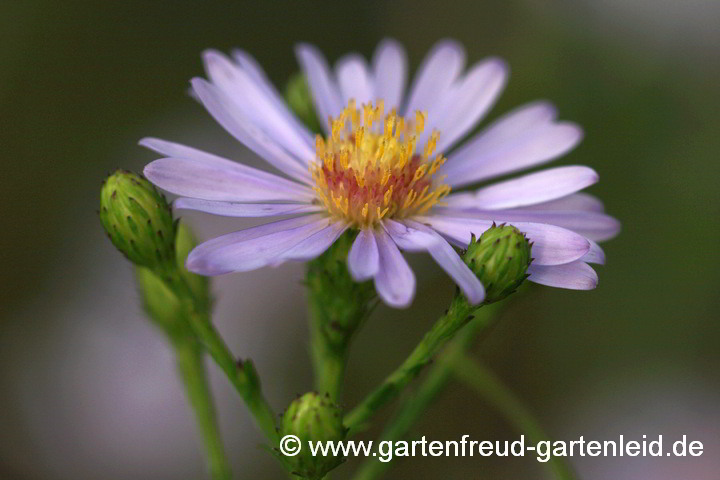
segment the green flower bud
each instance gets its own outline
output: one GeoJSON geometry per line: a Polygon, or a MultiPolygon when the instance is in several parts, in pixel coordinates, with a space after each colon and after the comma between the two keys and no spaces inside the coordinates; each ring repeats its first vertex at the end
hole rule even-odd
{"type": "Polygon", "coordinates": [[[298,117],[312,132],[319,133],[321,130],[319,122],[315,112],[313,101],[306,78],[303,74],[299,73],[292,76],[286,85],[285,94],[285,99],[289,107],[298,117]]]}
{"type": "Polygon", "coordinates": [[[171,209],[164,196],[157,191],[147,180],[129,171],[119,170],[108,177],[101,191],[101,206],[99,212],[101,222],[113,244],[131,261],[137,265],[154,269],[163,268],[174,264],[175,258],[174,244],[175,230],[171,209]]]}
{"type": "Polygon", "coordinates": [[[498,226],[494,225],[486,231],[477,240],[473,234],[470,244],[463,256],[465,263],[469,266],[482,282],[486,290],[486,296],[485,303],[492,303],[503,299],[515,291],[527,277],[526,271],[531,262],[531,245],[523,233],[513,226],[503,224],[498,226]]]}
{"type": "Polygon", "coordinates": [[[289,470],[294,474],[309,480],[321,480],[326,474],[344,461],[343,457],[312,455],[308,442],[343,441],[348,430],[342,424],[342,410],[331,401],[329,397],[311,391],[293,401],[283,415],[281,426],[281,438],[287,435],[294,435],[299,439],[301,447],[300,453],[294,456],[288,456],[280,455],[289,470]]]}

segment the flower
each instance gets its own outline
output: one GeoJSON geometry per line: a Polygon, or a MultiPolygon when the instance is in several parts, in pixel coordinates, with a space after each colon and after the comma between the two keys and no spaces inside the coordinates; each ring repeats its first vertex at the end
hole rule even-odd
{"type": "Polygon", "coordinates": [[[390,306],[404,307],[412,303],[416,278],[399,250],[426,251],[450,275],[473,305],[484,300],[484,287],[451,246],[466,248],[473,234],[479,235],[496,222],[512,223],[533,242],[529,280],[542,284],[573,289],[594,289],[598,277],[588,263],[604,263],[604,254],[596,242],[616,236],[620,223],[604,213],[601,201],[579,191],[598,181],[598,175],[589,167],[569,166],[553,168],[494,183],[469,192],[452,193],[456,189],[545,163],[571,150],[582,139],[582,130],[575,124],[557,121],[555,107],[541,100],[513,110],[451,152],[489,110],[505,86],[509,69],[500,58],[483,59],[464,72],[465,54],[462,46],[452,40],[439,41],[425,58],[406,96],[407,59],[403,47],[393,40],[383,40],[375,51],[370,65],[356,53],[341,58],[332,72],[322,54],[314,47],[303,43],[295,49],[325,134],[314,136],[287,108],[283,100],[254,59],[244,51],[235,51],[231,59],[216,51],[205,52],[204,59],[208,79],[192,79],[193,94],[228,132],[282,173],[284,177],[253,168],[190,147],[153,138],[142,139],[141,144],[165,156],[148,164],[143,173],[157,186],[179,196],[174,207],[219,215],[241,217],[292,216],[288,218],[214,238],[196,247],[188,257],[187,269],[207,276],[247,271],[292,260],[309,260],[322,254],[347,229],[358,232],[348,256],[348,269],[357,281],[373,279],[379,296],[390,306]]]}

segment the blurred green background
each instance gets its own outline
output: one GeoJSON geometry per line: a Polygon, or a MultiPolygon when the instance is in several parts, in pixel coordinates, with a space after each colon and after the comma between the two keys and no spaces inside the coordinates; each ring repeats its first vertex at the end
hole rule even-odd
{"type": "MultiPolygon", "coordinates": [[[[555,437],[610,439],[617,435],[686,434],[707,443],[704,457],[691,459],[572,459],[584,478],[715,479],[720,468],[720,378],[719,265],[720,211],[720,3],[713,1],[602,0],[391,2],[111,2],[28,0],[1,2],[0,13],[0,137],[4,166],[0,183],[0,479],[173,479],[201,477],[203,467],[193,428],[161,337],[141,320],[130,270],[104,237],[95,215],[100,184],[107,172],[119,166],[139,171],[154,156],[135,144],[147,134],[178,141],[255,163],[187,94],[189,78],[203,74],[199,54],[206,48],[244,48],[255,56],[279,86],[297,69],[292,46],[302,40],[318,44],[332,62],[351,49],[369,56],[380,39],[391,35],[406,45],[413,69],[436,39],[451,36],[465,43],[470,63],[492,54],[504,57],[513,68],[509,86],[489,118],[528,101],[544,97],[556,103],[562,118],[580,123],[587,134],[581,146],[557,163],[588,164],[600,172],[601,182],[590,189],[623,224],[621,236],[605,245],[609,263],[599,268],[600,288],[588,293],[538,287],[508,302],[502,321],[477,351],[523,398],[555,437]]],[[[297,393],[310,388],[300,265],[220,278],[217,321],[238,354],[256,357],[272,403],[280,410],[297,393]]],[[[356,342],[349,370],[348,401],[351,405],[403,358],[447,302],[452,286],[426,257],[412,258],[420,282],[416,305],[404,312],[380,308],[356,342]]],[[[455,439],[465,432],[478,439],[513,438],[517,435],[466,388],[453,385],[415,430],[433,439],[455,439]]],[[[389,478],[542,478],[542,466],[529,459],[479,459],[418,458],[400,462],[389,478]]],[[[271,459],[255,447],[259,438],[222,378],[214,376],[222,422],[238,478],[284,478],[271,459]]],[[[202,238],[235,229],[239,224],[192,214],[191,220],[202,238]]],[[[344,479],[359,462],[353,459],[336,477],[344,479]]]]}

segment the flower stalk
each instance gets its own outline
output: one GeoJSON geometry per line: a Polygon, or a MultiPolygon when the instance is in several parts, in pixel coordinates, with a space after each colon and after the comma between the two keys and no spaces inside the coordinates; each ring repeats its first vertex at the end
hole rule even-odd
{"type": "Polygon", "coordinates": [[[238,360],[233,354],[212,323],[210,313],[206,307],[210,304],[206,299],[197,295],[192,286],[187,280],[184,269],[177,269],[166,273],[164,277],[165,283],[181,301],[187,313],[187,322],[195,337],[226,376],[232,385],[244,401],[257,425],[272,445],[276,444],[279,438],[276,430],[275,415],[272,409],[262,393],[260,380],[252,360],[238,360]]]}
{"type": "MultiPolygon", "coordinates": [[[[196,420],[207,454],[209,469],[213,480],[229,480],[231,476],[230,466],[224,448],[218,425],[212,395],[207,379],[204,363],[204,351],[193,332],[190,321],[198,303],[210,308],[207,278],[198,277],[184,284],[188,285],[188,296],[196,299],[191,306],[150,268],[136,266],[136,279],[146,312],[151,321],[163,331],[172,347],[179,375],[183,383],[189,403],[195,415],[196,420]]],[[[177,254],[177,267],[167,269],[182,271],[182,263],[193,241],[189,229],[180,223],[177,227],[174,250],[177,254]]],[[[181,275],[192,276],[185,270],[181,275]]]]}
{"type": "Polygon", "coordinates": [[[136,279],[146,312],[153,323],[163,331],[174,349],[177,365],[202,435],[208,455],[208,462],[214,480],[226,480],[230,478],[230,469],[224,451],[216,420],[214,407],[203,364],[203,351],[207,351],[243,398],[257,424],[271,443],[275,445],[278,439],[274,414],[261,391],[259,378],[251,360],[238,362],[211,323],[211,302],[208,279],[189,272],[185,267],[186,259],[195,242],[189,229],[173,219],[170,207],[164,196],[143,178],[129,171],[118,170],[105,181],[101,193],[100,219],[112,243],[135,265],[136,279]]]}
{"type": "Polygon", "coordinates": [[[178,370],[183,381],[188,399],[195,414],[196,419],[207,453],[211,477],[216,480],[229,480],[232,476],[218,427],[215,409],[209,387],[203,362],[204,353],[202,348],[191,335],[181,340],[177,340],[173,342],[176,362],[178,370]]]}
{"type": "Polygon", "coordinates": [[[433,326],[402,364],[392,373],[358,405],[345,416],[344,423],[350,430],[350,435],[356,433],[364,428],[371,417],[375,414],[378,409],[397,397],[408,383],[416,378],[433,357],[455,334],[475,317],[475,313],[479,308],[469,304],[462,294],[458,290],[454,297],[448,310],[433,326]]]}
{"type": "MultiPolygon", "coordinates": [[[[455,366],[457,362],[471,346],[478,334],[492,324],[498,311],[498,306],[494,304],[477,311],[475,318],[464,328],[460,331],[454,340],[447,347],[420,386],[399,406],[397,414],[390,420],[380,436],[380,441],[398,441],[404,438],[416,422],[444,389],[452,378],[455,366]]],[[[356,480],[373,480],[379,477],[392,465],[388,462],[379,462],[374,459],[368,459],[361,466],[352,478],[356,480]]]]}
{"type": "Polygon", "coordinates": [[[340,401],[343,381],[350,343],[354,335],[369,315],[375,303],[376,294],[371,282],[357,283],[351,277],[346,265],[347,256],[354,237],[353,233],[346,233],[338,239],[332,247],[320,257],[309,263],[306,279],[310,310],[311,354],[315,377],[315,389],[322,394],[327,393],[333,401],[340,401]]]}
{"type": "Polygon", "coordinates": [[[430,361],[437,352],[474,318],[479,308],[503,299],[514,292],[527,277],[526,271],[531,261],[531,246],[524,234],[511,225],[494,225],[477,238],[473,235],[467,250],[462,255],[463,260],[481,281],[486,290],[485,302],[478,306],[472,306],[458,288],[447,311],[433,326],[402,364],[357,406],[345,416],[345,424],[352,434],[363,428],[365,424],[379,408],[396,397],[410,381],[414,379],[430,361]]]}
{"type": "Polygon", "coordinates": [[[190,318],[189,322],[194,334],[226,376],[243,400],[257,425],[272,445],[276,444],[279,438],[277,433],[274,412],[262,393],[259,376],[251,359],[237,360],[208,318],[195,312],[190,318]]]}

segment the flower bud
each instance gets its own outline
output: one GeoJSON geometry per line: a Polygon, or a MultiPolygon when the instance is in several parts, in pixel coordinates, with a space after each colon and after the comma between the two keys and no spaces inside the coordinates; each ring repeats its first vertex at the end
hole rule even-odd
{"type": "Polygon", "coordinates": [[[281,438],[287,435],[294,435],[300,440],[301,450],[296,456],[282,456],[283,460],[292,473],[308,480],[320,480],[330,471],[339,465],[344,461],[342,457],[316,455],[312,455],[308,442],[316,442],[341,441],[345,438],[347,431],[342,422],[342,410],[331,401],[329,397],[311,391],[293,401],[283,415],[281,427],[281,438]]]}
{"type": "Polygon", "coordinates": [[[515,291],[527,277],[526,271],[531,262],[531,245],[524,234],[513,226],[503,224],[498,226],[494,225],[486,231],[477,239],[473,236],[463,257],[465,262],[481,280],[486,291],[485,303],[492,303],[503,299],[515,291]]]}
{"type": "Polygon", "coordinates": [[[101,222],[113,244],[131,261],[139,266],[156,269],[174,264],[175,258],[174,244],[175,228],[170,207],[165,198],[147,180],[129,171],[119,170],[108,177],[101,191],[101,205],[99,213],[101,222]]]}
{"type": "Polygon", "coordinates": [[[303,74],[299,73],[292,76],[288,82],[285,91],[285,99],[289,107],[295,114],[312,132],[317,133],[321,132],[320,124],[316,115],[315,110],[306,77],[303,74]]]}

